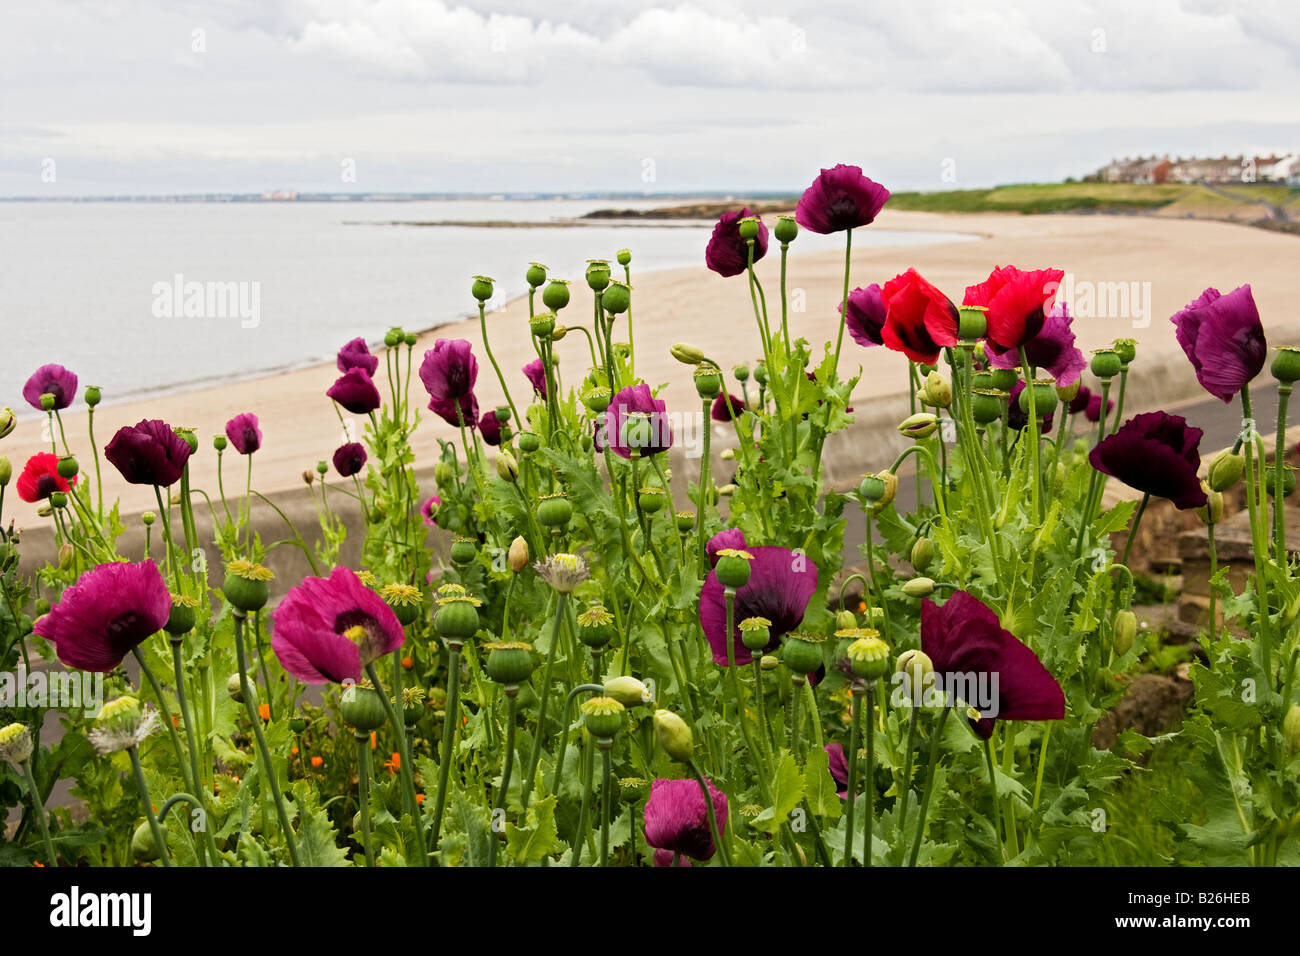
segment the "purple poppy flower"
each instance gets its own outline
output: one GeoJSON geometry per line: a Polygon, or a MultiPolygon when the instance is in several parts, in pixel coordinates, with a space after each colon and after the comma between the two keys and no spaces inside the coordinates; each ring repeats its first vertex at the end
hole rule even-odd
{"type": "Polygon", "coordinates": [[[118,470],[127,482],[134,484],[150,484],[165,487],[174,483],[181,477],[191,452],[190,445],[162,420],[143,420],[133,426],[125,426],[119,429],[104,450],[105,456],[118,470]]]}
{"type": "Polygon", "coordinates": [[[942,607],[927,598],[923,601],[921,619],[921,643],[923,652],[931,658],[936,676],[944,675],[943,688],[951,688],[954,681],[946,675],[997,675],[997,684],[987,681],[987,688],[997,687],[997,701],[965,701],[986,714],[970,723],[982,739],[991,736],[995,719],[1033,721],[1063,719],[1065,711],[1064,694],[1059,684],[1029,647],[1002,627],[996,614],[975,597],[964,591],[957,591],[942,607]]]}
{"type": "Polygon", "coordinates": [[[802,195],[796,207],[796,220],[798,224],[816,233],[827,234],[871,224],[890,197],[889,190],[865,176],[859,166],[838,164],[831,169],[824,169],[802,195]]]}
{"type": "Polygon", "coordinates": [[[1199,382],[1209,392],[1226,403],[1260,373],[1266,357],[1267,344],[1257,308],[1248,283],[1223,296],[1215,288],[1208,288],[1195,300],[1170,319],[1176,328],[1177,340],[1193,365],[1199,382]]]}
{"type": "MultiPolygon", "coordinates": [[[[651,846],[703,861],[711,859],[716,851],[707,817],[707,806],[698,783],[692,779],[671,780],[659,778],[654,780],[644,810],[644,827],[646,842],[651,846]]],[[[714,807],[714,816],[719,833],[724,833],[728,816],[728,804],[725,794],[715,788],[711,781],[706,780],[714,807]]]]}
{"type": "Polygon", "coordinates": [[[490,410],[478,420],[478,429],[485,443],[490,446],[500,446],[502,438],[502,427],[495,410],[490,410]]]}
{"type": "MultiPolygon", "coordinates": [[[[882,289],[877,283],[863,288],[858,288],[851,291],[848,297],[848,311],[845,325],[852,339],[860,345],[867,347],[883,345],[884,341],[882,334],[887,312],[882,296],[882,289]]],[[[837,307],[837,311],[843,312],[843,302],[837,307]]]]}
{"type": "Polygon", "coordinates": [[[718,395],[712,406],[711,417],[714,421],[723,422],[732,422],[733,415],[737,419],[747,410],[743,399],[731,394],[718,395]],[[730,411],[727,407],[730,402],[730,411]]]}
{"type": "MultiPolygon", "coordinates": [[[[1092,399],[1093,394],[1089,388],[1085,386],[1081,386],[1073,399],[1070,400],[1067,407],[1070,414],[1076,414],[1087,409],[1092,399]]],[[[1098,410],[1100,407],[1100,398],[1098,395],[1098,410]]]]}
{"type": "Polygon", "coordinates": [[[429,526],[436,526],[436,522],[435,517],[437,509],[442,505],[442,499],[437,495],[432,495],[422,503],[421,510],[425,524],[429,526]]]}
{"type": "Polygon", "coordinates": [[[301,681],[313,684],[361,680],[365,666],[400,647],[405,639],[404,630],[391,608],[378,594],[364,585],[353,571],[344,567],[336,567],[328,578],[308,577],[290,591],[273,613],[272,647],[285,670],[301,681]]]}
{"type": "Polygon", "coordinates": [[[472,353],[471,343],[466,340],[437,339],[432,350],[426,351],[418,374],[431,399],[452,400],[463,399],[472,394],[477,377],[477,363],[472,353]]]}
{"type": "Polygon", "coordinates": [[[381,397],[369,374],[361,368],[354,367],[347,370],[327,391],[326,395],[354,414],[368,414],[378,409],[381,403],[381,397]]]}
{"type": "Polygon", "coordinates": [[[673,851],[665,849],[655,849],[653,856],[654,866],[658,868],[668,868],[673,866],[673,862],[674,856],[677,856],[677,865],[679,868],[692,866],[690,858],[685,856],[675,854],[673,851]]]}
{"type": "MultiPolygon", "coordinates": [[[[739,220],[755,216],[747,207],[737,211],[724,212],[718,219],[706,249],[705,257],[707,267],[725,277],[735,276],[747,271],[749,252],[747,242],[739,236],[739,220]]],[[[769,231],[760,218],[753,248],[753,259],[755,263],[762,259],[768,249],[769,231]]]]}
{"type": "Polygon", "coordinates": [[[358,473],[365,466],[367,459],[366,449],[360,444],[355,442],[342,445],[333,453],[333,464],[338,473],[343,477],[350,477],[358,473]]]}
{"type": "Polygon", "coordinates": [[[522,368],[523,373],[529,381],[535,391],[544,398],[546,397],[546,380],[545,367],[541,359],[534,359],[522,368]]]}
{"type": "Polygon", "coordinates": [[[162,629],[170,614],[172,602],[168,589],[155,563],[151,559],[138,563],[113,562],[99,565],[83,574],[76,583],[64,592],[60,601],[49,613],[36,621],[34,631],[55,645],[59,659],[66,666],[94,672],[108,672],[116,668],[133,648],[162,629]]]}
{"type": "MultiPolygon", "coordinates": [[[[1017,380],[1010,393],[1007,423],[1009,428],[1019,431],[1027,427],[1029,420],[1028,414],[1020,409],[1019,398],[1025,387],[1023,380],[1017,380]]],[[[1053,425],[1054,412],[1049,412],[1042,420],[1040,432],[1044,434],[1050,433],[1053,425]]]]}
{"type": "Polygon", "coordinates": [[[337,354],[336,362],[338,370],[345,373],[354,368],[362,370],[369,376],[373,376],[377,370],[378,358],[369,351],[367,344],[363,338],[357,337],[345,344],[337,354]]]}
{"type": "MultiPolygon", "coordinates": [[[[750,580],[737,590],[734,603],[734,628],[732,636],[736,664],[741,665],[752,663],[752,655],[740,638],[739,622],[752,617],[763,617],[771,621],[769,650],[777,646],[781,637],[798,626],[817,587],[817,566],[806,557],[779,546],[746,547],[742,549],[752,555],[750,580]]],[[[727,667],[726,607],[724,589],[714,570],[709,573],[702,590],[699,608],[700,622],[711,647],[715,664],[727,667]]]]}
{"type": "Polygon", "coordinates": [[[838,794],[842,799],[847,797],[848,774],[849,769],[843,745],[836,742],[824,745],[825,750],[828,756],[830,774],[838,786],[838,794]]]}
{"type": "Polygon", "coordinates": [[[673,435],[664,401],[654,398],[647,383],[621,389],[614,397],[605,414],[603,440],[608,440],[611,449],[622,458],[630,459],[631,451],[627,425],[632,416],[643,416],[649,419],[649,441],[639,446],[641,457],[649,457],[667,450],[673,445],[673,435]]]}
{"type": "Polygon", "coordinates": [[[77,376],[63,366],[56,364],[47,364],[37,369],[29,378],[23,388],[23,396],[34,409],[43,410],[40,397],[44,394],[51,394],[55,397],[54,409],[61,410],[68,407],[75,397],[78,383],[77,376]]]}
{"type": "Polygon", "coordinates": [[[706,544],[706,553],[711,566],[716,565],[719,551],[725,549],[734,549],[743,550],[747,547],[744,532],[740,529],[731,528],[722,530],[713,536],[706,544]]]}
{"type": "MultiPolygon", "coordinates": [[[[1075,336],[1071,328],[1072,319],[1063,303],[1053,308],[1037,334],[1024,345],[1030,366],[1048,371],[1060,386],[1068,386],[1077,380],[1087,364],[1082,352],[1075,346],[1075,336]]],[[[1001,349],[990,340],[986,344],[991,366],[1000,369],[1020,369],[1019,351],[1015,349],[1001,349]]]]}
{"type": "MultiPolygon", "coordinates": [[[[1091,393],[1088,398],[1087,405],[1084,413],[1086,419],[1090,422],[1096,423],[1100,421],[1101,411],[1101,403],[1102,397],[1100,393],[1091,393]]],[[[1106,406],[1106,411],[1108,415],[1115,408],[1115,401],[1112,399],[1107,399],[1106,406]]]]}
{"type": "Polygon", "coordinates": [[[226,425],[225,432],[231,444],[239,454],[250,455],[260,449],[262,441],[262,435],[256,415],[249,413],[242,413],[229,420],[226,425]]]}
{"type": "Polygon", "coordinates": [[[1157,411],[1137,415],[1127,421],[1113,434],[1105,438],[1092,449],[1089,459],[1094,468],[1143,493],[1168,499],[1181,511],[1205,505],[1207,499],[1197,474],[1200,465],[1199,442],[1203,434],[1202,430],[1188,425],[1183,417],[1157,411]]]}

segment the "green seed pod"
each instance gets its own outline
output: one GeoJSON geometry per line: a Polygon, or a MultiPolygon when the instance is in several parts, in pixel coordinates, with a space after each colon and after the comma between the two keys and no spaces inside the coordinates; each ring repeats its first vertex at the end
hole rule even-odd
{"type": "MultiPolygon", "coordinates": [[[[387,348],[394,348],[401,344],[404,339],[404,335],[401,329],[397,328],[390,328],[385,334],[383,341],[387,348]]],[[[489,285],[488,297],[490,297],[490,287],[489,285]]]]}
{"type": "Polygon", "coordinates": [[[824,664],[821,645],[822,639],[813,635],[792,633],[787,634],[783,642],[782,659],[786,666],[796,673],[805,675],[816,672],[824,664]]]}
{"type": "Polygon", "coordinates": [[[462,537],[458,537],[453,543],[450,550],[451,561],[456,565],[462,567],[473,561],[478,551],[478,545],[475,540],[462,537]]]}
{"type": "Polygon", "coordinates": [[[589,260],[585,273],[585,278],[589,288],[596,292],[602,292],[610,283],[610,268],[608,262],[604,260],[589,260]]]}
{"type": "Polygon", "coordinates": [[[530,330],[532,335],[541,339],[549,339],[555,327],[556,316],[549,312],[535,314],[529,321],[530,330]]]}
{"type": "Polygon", "coordinates": [[[577,616],[577,634],[579,641],[589,648],[597,649],[605,647],[612,641],[615,635],[615,621],[613,617],[603,605],[595,604],[577,616]]]}
{"type": "Polygon", "coordinates": [[[748,366],[742,364],[734,367],[733,370],[733,374],[737,381],[743,383],[749,379],[750,375],[750,370],[748,366]]]}
{"type": "Polygon", "coordinates": [[[773,231],[776,239],[783,244],[787,244],[793,241],[797,237],[799,230],[798,224],[794,217],[786,215],[776,217],[776,224],[773,231]]]}
{"type": "Polygon", "coordinates": [[[479,626],[478,600],[466,595],[456,595],[438,599],[438,609],[434,616],[434,627],[439,636],[450,641],[464,640],[474,637],[479,626]]]}
{"type": "Polygon", "coordinates": [[[878,501],[884,496],[886,488],[884,479],[879,474],[869,474],[864,476],[859,486],[859,495],[864,502],[873,504],[878,501]]]}
{"type": "Polygon", "coordinates": [[[414,347],[418,340],[418,336],[413,332],[409,332],[405,334],[403,341],[409,347],[414,347]]]}
{"type": "Polygon", "coordinates": [[[539,500],[536,511],[538,520],[544,527],[557,528],[562,527],[568,523],[572,516],[573,510],[572,506],[565,495],[561,494],[547,496],[539,500]]]}
{"type": "Polygon", "coordinates": [[[1001,418],[1006,404],[1007,393],[998,389],[973,389],[973,394],[971,406],[972,416],[977,424],[988,424],[1001,418]]]}
{"type": "Polygon", "coordinates": [[[352,684],[348,684],[342,693],[340,710],[344,721],[356,731],[367,733],[378,729],[386,723],[387,715],[383,699],[375,689],[352,684]]]}
{"type": "Polygon", "coordinates": [[[753,375],[756,382],[761,386],[766,386],[768,379],[766,363],[760,360],[755,365],[753,371],[753,375]]]}
{"type": "Polygon", "coordinates": [[[302,716],[294,716],[289,719],[288,723],[291,731],[296,734],[301,734],[306,730],[307,722],[302,716]]]}
{"type": "Polygon", "coordinates": [[[758,237],[759,231],[759,221],[757,217],[752,216],[748,216],[740,219],[737,224],[739,237],[743,240],[754,240],[758,237]]]}
{"type": "Polygon", "coordinates": [[[643,513],[652,515],[663,509],[666,501],[666,495],[662,488],[649,487],[638,490],[638,505],[643,513]]]}
{"type": "Polygon", "coordinates": [[[684,534],[690,532],[694,528],[696,516],[694,512],[685,511],[675,512],[674,518],[676,527],[679,532],[684,534]]]}
{"type": "Polygon", "coordinates": [[[1133,645],[1137,631],[1137,620],[1135,615],[1129,608],[1116,612],[1113,622],[1112,643],[1115,655],[1122,656],[1129,651],[1133,645]]]}
{"type": "Polygon", "coordinates": [[[535,433],[528,431],[520,433],[518,437],[518,445],[521,452],[528,453],[536,452],[540,446],[540,438],[535,433]]]}
{"type": "Polygon", "coordinates": [[[49,504],[53,509],[61,509],[67,506],[67,497],[66,493],[59,491],[55,491],[50,493],[48,498],[49,504]]]}
{"type": "Polygon", "coordinates": [[[1107,380],[1120,373],[1123,364],[1117,352],[1112,348],[1094,350],[1090,365],[1091,372],[1100,379],[1107,380]]]}
{"type": "Polygon", "coordinates": [[[1286,346],[1276,348],[1276,355],[1270,369],[1272,376],[1281,383],[1290,384],[1300,379],[1300,349],[1286,346]]]}
{"type": "Polygon", "coordinates": [[[542,299],[545,307],[556,314],[570,302],[570,293],[567,280],[552,279],[544,289],[542,299]]]}
{"type": "Polygon", "coordinates": [[[770,620],[760,617],[752,617],[741,621],[739,625],[742,643],[752,652],[759,652],[766,648],[771,641],[770,620]]]}
{"type": "Polygon", "coordinates": [[[583,722],[588,732],[598,739],[608,739],[613,737],[623,725],[626,708],[614,698],[601,696],[589,699],[580,706],[583,722]]]}
{"type": "Polygon", "coordinates": [[[186,603],[173,602],[168,619],[164,626],[167,633],[173,636],[183,635],[193,630],[196,622],[195,608],[186,603]]]}
{"type": "Polygon", "coordinates": [[[613,314],[620,314],[627,311],[630,306],[630,287],[623,282],[612,281],[603,291],[601,303],[606,312],[613,314]]]}
{"type": "Polygon", "coordinates": [[[748,582],[751,572],[750,563],[752,556],[747,552],[737,549],[727,548],[718,552],[718,558],[715,570],[718,581],[726,588],[737,589],[742,587],[748,582]]]}
{"type": "Polygon", "coordinates": [[[597,386],[586,391],[582,397],[583,402],[590,411],[596,414],[604,412],[610,405],[612,398],[610,390],[603,386],[597,386]]]}
{"type": "Polygon", "coordinates": [[[64,456],[59,459],[56,465],[56,471],[59,476],[65,479],[72,479],[79,473],[79,465],[75,458],[70,456],[64,456]]]}
{"type": "Polygon", "coordinates": [[[100,387],[96,386],[87,386],[84,392],[84,397],[86,402],[89,407],[94,408],[100,403],[102,396],[100,387]]]}
{"type": "Polygon", "coordinates": [[[526,271],[525,277],[528,285],[534,289],[546,282],[547,274],[547,268],[539,263],[533,262],[526,271]]]}
{"type": "Polygon", "coordinates": [[[877,680],[889,670],[890,661],[888,645],[873,632],[872,633],[854,640],[848,649],[847,653],[850,664],[855,674],[869,681],[877,680]]]}
{"type": "Polygon", "coordinates": [[[486,666],[487,675],[494,681],[504,685],[517,685],[528,679],[534,668],[532,653],[532,645],[524,642],[505,642],[485,645],[489,650],[486,666]]]}
{"type": "Polygon", "coordinates": [[[723,380],[721,370],[712,364],[702,363],[697,366],[694,376],[694,382],[697,393],[702,399],[712,400],[720,396],[723,386],[723,380]]]}
{"type": "Polygon", "coordinates": [[[1013,369],[993,369],[989,372],[991,379],[991,387],[997,390],[1009,393],[1019,379],[1017,372],[1013,369]]]}
{"type": "Polygon", "coordinates": [[[625,267],[630,265],[632,257],[629,249],[624,248],[617,251],[616,256],[616,260],[618,264],[625,267]]]}
{"type": "Polygon", "coordinates": [[[1135,360],[1136,354],[1136,340],[1131,338],[1119,338],[1114,341],[1113,347],[1125,367],[1130,364],[1135,360]]]}
{"type": "Polygon", "coordinates": [[[222,587],[223,593],[232,607],[245,612],[257,611],[264,607],[269,599],[268,581],[273,578],[273,574],[263,566],[239,559],[228,564],[222,587]]]}
{"type": "Polygon", "coordinates": [[[958,306],[958,337],[968,341],[978,339],[984,336],[987,331],[987,324],[986,307],[968,306],[958,306]]]}
{"type": "MultiPolygon", "coordinates": [[[[494,286],[494,281],[492,278],[483,276],[475,276],[471,288],[471,293],[474,298],[480,302],[485,302],[492,297],[494,286]]],[[[404,337],[399,334],[398,342],[404,337]]],[[[398,344],[395,341],[392,345],[398,344]]]]}
{"type": "MultiPolygon", "coordinates": [[[[1033,396],[1038,416],[1041,419],[1052,413],[1058,399],[1051,381],[1037,380],[1032,383],[1033,396]]],[[[1030,409],[1030,388],[1025,388],[1018,397],[1018,405],[1021,411],[1027,415],[1030,409]]]]}

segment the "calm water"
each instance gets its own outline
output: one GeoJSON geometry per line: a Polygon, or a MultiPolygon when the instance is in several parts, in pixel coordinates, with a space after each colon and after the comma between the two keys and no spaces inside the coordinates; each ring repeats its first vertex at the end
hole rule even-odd
{"type": "MultiPolygon", "coordinates": [[[[586,258],[610,258],[622,247],[633,250],[633,272],[702,264],[711,224],[668,222],[567,227],[542,225],[518,228],[390,226],[389,220],[553,223],[610,205],[630,208],[663,205],[660,200],[522,201],[457,200],[428,202],[208,204],[0,203],[0,324],[3,328],[0,402],[21,414],[35,414],[21,399],[21,385],[38,365],[56,361],[77,372],[81,385],[100,384],[107,402],[153,391],[172,390],[329,359],[343,342],[359,334],[376,342],[391,325],[422,331],[470,313],[469,277],[477,273],[497,277],[496,306],[527,291],[523,275],[530,259],[548,264],[553,275],[580,280],[586,258]]],[[[854,244],[923,244],[963,238],[950,234],[860,230],[854,244]]],[[[842,248],[842,238],[802,234],[800,249],[842,248]]]]}

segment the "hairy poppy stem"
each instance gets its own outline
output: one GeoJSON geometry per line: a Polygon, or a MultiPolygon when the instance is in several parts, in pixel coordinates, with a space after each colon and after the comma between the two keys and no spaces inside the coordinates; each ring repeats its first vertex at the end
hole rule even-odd
{"type": "Polygon", "coordinates": [[[938,722],[934,729],[929,753],[927,775],[920,806],[916,831],[908,861],[908,867],[915,867],[927,820],[929,804],[933,793],[935,772],[939,761],[939,747],[943,729],[952,706],[948,705],[944,707],[938,722]]]}
{"type": "Polygon", "coordinates": [[[1150,498],[1150,493],[1144,493],[1134,518],[1120,563],[1127,567],[1130,552],[1138,531],[1139,525],[1144,513],[1150,498]]]}
{"type": "Polygon", "coordinates": [[[1006,863],[1006,851],[1002,825],[999,800],[992,747],[992,735],[984,741],[993,809],[995,835],[997,839],[1000,852],[1001,862],[1006,863]]]}
{"type": "Polygon", "coordinates": [[[850,743],[848,755],[847,801],[846,818],[846,850],[842,865],[847,868],[851,867],[853,858],[853,846],[855,842],[855,809],[857,794],[857,760],[862,691],[855,682],[850,688],[851,698],[850,743]]]}
{"type": "Polygon", "coordinates": [[[526,812],[540,759],[542,744],[545,734],[545,723],[549,701],[553,668],[560,637],[560,627],[565,615],[569,594],[558,591],[556,610],[552,625],[551,641],[543,674],[537,725],[526,775],[522,781],[521,804],[523,811],[526,812]]]}
{"type": "Polygon", "coordinates": [[[371,773],[371,761],[369,747],[369,734],[355,734],[358,758],[358,799],[362,825],[363,846],[368,869],[375,866],[371,840],[369,793],[371,773]]]}
{"type": "MultiPolygon", "coordinates": [[[[866,691],[867,703],[866,726],[866,765],[864,783],[866,802],[864,816],[863,867],[872,867],[875,787],[874,782],[874,764],[875,698],[877,681],[872,680],[866,691]]],[[[851,831],[845,831],[850,833],[850,847],[852,839],[851,831]]]]}
{"type": "MultiPolygon", "coordinates": [[[[37,822],[46,853],[48,866],[57,867],[57,856],[54,850],[46,819],[46,812],[37,787],[31,768],[31,762],[29,758],[20,763],[28,790],[33,814],[37,822]]],[[[152,818],[146,797],[146,814],[152,818]]],[[[131,748],[133,758],[136,752],[131,748]]]]}
{"type": "Polygon", "coordinates": [[[488,867],[494,867],[501,835],[496,824],[498,814],[504,814],[514,760],[516,715],[517,707],[518,685],[511,685],[505,688],[505,694],[507,698],[507,725],[505,741],[505,753],[501,784],[492,819],[492,833],[489,848],[488,867]]]}
{"type": "Polygon", "coordinates": [[[687,765],[695,777],[702,791],[706,808],[706,813],[711,835],[719,854],[722,858],[724,866],[731,867],[732,863],[730,851],[722,839],[718,829],[714,805],[708,784],[696,763],[692,760],[687,765]]]}
{"type": "Polygon", "coordinates": [[[168,853],[165,836],[159,822],[152,809],[151,799],[140,761],[137,746],[133,745],[126,748],[131,762],[139,796],[161,861],[164,867],[168,868],[173,865],[168,853]]]}

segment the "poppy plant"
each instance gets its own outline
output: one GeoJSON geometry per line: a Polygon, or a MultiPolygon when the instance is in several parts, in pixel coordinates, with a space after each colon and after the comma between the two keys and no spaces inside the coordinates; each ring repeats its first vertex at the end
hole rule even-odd
{"type": "Polygon", "coordinates": [[[229,420],[225,427],[225,432],[231,444],[239,454],[250,455],[261,448],[262,436],[257,416],[251,413],[242,413],[229,420]]]}
{"type": "MultiPolygon", "coordinates": [[[[703,792],[695,780],[680,779],[672,780],[658,778],[653,781],[644,809],[644,828],[646,841],[650,846],[701,861],[711,860],[716,851],[703,792]]],[[[729,812],[726,796],[707,780],[718,832],[725,832],[729,812]]]]}
{"type": "Polygon", "coordinates": [[[825,234],[848,230],[872,223],[890,197],[889,189],[867,178],[859,166],[838,164],[830,169],[823,169],[810,186],[805,190],[797,204],[795,217],[798,224],[816,233],[825,234]]]}
{"type": "MultiPolygon", "coordinates": [[[[846,327],[852,339],[860,345],[866,347],[884,345],[882,332],[886,319],[887,311],[883,300],[881,287],[877,284],[872,284],[866,287],[854,289],[849,294],[847,301],[846,327]]],[[[836,308],[843,314],[844,303],[836,308]]]]}
{"type": "Polygon", "coordinates": [[[326,393],[332,399],[351,413],[363,415],[371,413],[380,407],[381,397],[369,374],[363,368],[351,367],[339,377],[326,393]]]}
{"type": "Polygon", "coordinates": [[[351,569],[336,566],[329,578],[308,577],[290,591],[273,613],[272,647],[285,670],[302,682],[314,684],[360,680],[366,665],[402,646],[405,638],[404,630],[390,606],[375,592],[364,585],[351,569]]]}
{"type": "Polygon", "coordinates": [[[1038,335],[1046,321],[1064,273],[1061,269],[1050,269],[1026,271],[1013,266],[995,268],[983,283],[967,287],[963,304],[985,307],[987,324],[986,339],[998,349],[1017,351],[1038,335]]]}
{"type": "Polygon", "coordinates": [[[942,678],[942,687],[950,689],[959,683],[990,691],[990,699],[965,702],[983,715],[970,723],[983,740],[991,737],[995,719],[1033,721],[1062,719],[1066,713],[1063,689],[1029,647],[1002,627],[996,614],[978,599],[964,591],[957,591],[941,606],[928,599],[923,600],[921,614],[921,649],[931,659],[936,677],[942,678]]]}
{"type": "Polygon", "coordinates": [[[133,426],[125,426],[119,429],[104,450],[105,456],[118,470],[127,482],[133,484],[149,484],[164,487],[174,484],[181,476],[191,453],[190,446],[171,426],[160,420],[143,420],[133,426]]]}
{"type": "Polygon", "coordinates": [[[1157,411],[1138,415],[1127,421],[1115,432],[1098,443],[1090,452],[1089,459],[1094,468],[1145,494],[1168,499],[1181,511],[1206,505],[1206,496],[1197,473],[1200,465],[1199,444],[1203,430],[1188,425],[1183,417],[1157,411]]]}
{"type": "Polygon", "coordinates": [[[47,499],[55,491],[66,493],[75,482],[75,477],[71,482],[58,474],[57,469],[60,456],[47,452],[34,454],[26,463],[16,482],[16,490],[21,500],[30,503],[47,499]]]}
{"type": "MultiPolygon", "coordinates": [[[[746,240],[740,236],[740,220],[755,217],[747,207],[737,211],[724,212],[718,219],[706,248],[705,259],[708,268],[724,277],[731,277],[746,271],[749,263],[749,248],[746,240]]],[[[769,230],[760,218],[753,248],[753,261],[758,262],[766,253],[769,242],[769,230]]]]}
{"type": "Polygon", "coordinates": [[[1223,296],[1215,288],[1208,288],[1195,300],[1171,318],[1178,342],[1193,365],[1198,381],[1211,394],[1226,403],[1261,372],[1267,353],[1267,344],[1257,308],[1248,283],[1223,296]]]}
{"type": "Polygon", "coordinates": [[[69,407],[75,396],[78,384],[77,376],[63,366],[56,364],[47,364],[37,369],[23,385],[23,398],[35,409],[44,410],[41,401],[42,395],[49,394],[54,397],[53,410],[59,410],[69,407]]]}
{"type": "Polygon", "coordinates": [[[377,370],[378,358],[369,351],[367,344],[363,338],[358,337],[351,340],[342,347],[337,354],[336,361],[338,370],[344,373],[354,368],[362,370],[369,376],[373,376],[377,370]]]}
{"type": "Polygon", "coordinates": [[[608,442],[612,450],[622,458],[630,459],[633,446],[638,448],[641,457],[649,457],[668,450],[673,444],[673,435],[667,414],[666,403],[653,397],[649,385],[643,383],[623,389],[616,394],[605,414],[604,440],[608,442]],[[647,429],[628,427],[639,417],[647,419],[647,429]]]}
{"type": "MultiPolygon", "coordinates": [[[[1072,318],[1063,302],[1053,308],[1037,334],[1026,343],[1025,350],[1030,366],[1047,371],[1059,386],[1069,386],[1078,380],[1087,363],[1082,353],[1075,345],[1075,336],[1071,327],[1072,318]]],[[[990,367],[1002,369],[1020,369],[1019,350],[1001,349],[991,342],[988,349],[990,367]]]]}
{"type": "MultiPolygon", "coordinates": [[[[754,617],[765,618],[771,622],[769,649],[776,648],[781,637],[798,627],[817,586],[817,566],[806,557],[779,546],[743,546],[751,556],[749,581],[735,592],[734,622],[754,617]]],[[[725,590],[714,569],[710,571],[702,589],[699,608],[700,623],[711,648],[715,665],[728,666],[725,590]]],[[[735,663],[740,666],[752,663],[754,657],[742,641],[739,624],[735,624],[731,637],[735,663]]]]}
{"type": "Polygon", "coordinates": [[[477,401],[472,390],[476,382],[478,367],[468,340],[437,339],[433,349],[426,351],[418,374],[430,397],[429,408],[453,426],[475,427],[479,419],[477,401]]]}
{"type": "Polygon", "coordinates": [[[937,364],[941,349],[958,344],[958,312],[956,307],[945,295],[911,268],[887,282],[880,293],[887,314],[881,332],[883,344],[893,350],[904,353],[911,360],[929,365],[937,364]]]}
{"type": "Polygon", "coordinates": [[[149,559],[139,563],[113,562],[99,565],[84,573],[50,612],[36,621],[33,631],[55,645],[59,660],[67,666],[94,672],[108,672],[119,666],[126,655],[143,641],[163,629],[171,613],[172,599],[161,574],[153,561],[149,559]]]}

